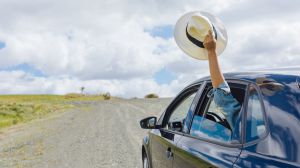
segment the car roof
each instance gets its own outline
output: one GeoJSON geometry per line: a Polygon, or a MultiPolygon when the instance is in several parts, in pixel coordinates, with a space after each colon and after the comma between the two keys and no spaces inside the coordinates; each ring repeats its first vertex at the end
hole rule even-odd
{"type": "MultiPolygon", "coordinates": [[[[246,80],[254,82],[259,78],[266,78],[271,79],[277,81],[275,82],[285,83],[288,81],[294,80],[294,82],[297,78],[300,79],[300,66],[298,67],[287,67],[279,68],[267,69],[253,70],[236,72],[232,72],[224,73],[225,80],[226,79],[235,79],[246,80]]],[[[204,77],[199,79],[193,82],[192,84],[195,84],[205,80],[210,80],[210,76],[206,76],[204,77]]],[[[300,80],[297,81],[300,82],[300,80]]]]}

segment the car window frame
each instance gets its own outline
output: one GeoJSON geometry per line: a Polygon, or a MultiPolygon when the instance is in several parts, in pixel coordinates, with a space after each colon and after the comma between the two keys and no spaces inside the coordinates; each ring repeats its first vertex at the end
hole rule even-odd
{"type": "MultiPolygon", "coordinates": [[[[236,84],[240,84],[245,85],[245,92],[244,101],[243,105],[241,109],[242,116],[241,123],[242,130],[241,133],[241,142],[237,143],[227,143],[220,141],[215,140],[210,138],[197,137],[197,136],[190,135],[191,124],[189,125],[189,129],[188,133],[185,133],[182,135],[188,137],[202,141],[208,142],[214,144],[223,146],[227,147],[238,148],[242,148],[244,144],[243,141],[244,143],[245,131],[244,133],[245,127],[244,119],[246,115],[245,114],[246,109],[245,102],[247,99],[248,98],[247,95],[250,83],[252,83],[252,81],[245,80],[241,79],[226,79],[227,83],[236,84]]],[[[204,92],[202,91],[200,99],[198,102],[197,106],[193,113],[193,117],[191,121],[192,122],[194,118],[195,112],[195,111],[200,110],[200,109],[203,105],[207,92],[204,92]]],[[[207,85],[212,83],[211,80],[206,80],[206,84],[205,88],[207,85]]]]}
{"type": "MultiPolygon", "coordinates": [[[[194,113],[197,108],[198,102],[203,91],[206,86],[206,81],[202,81],[188,86],[181,91],[171,102],[166,109],[162,115],[159,120],[162,120],[162,123],[159,129],[161,129],[164,131],[180,135],[183,135],[187,133],[185,133],[167,129],[165,128],[166,124],[172,113],[178,106],[182,101],[182,100],[186,98],[185,94],[186,95],[190,90],[195,89],[195,87],[198,88],[198,89],[194,98],[190,107],[191,108],[193,104],[194,106],[192,110],[192,118],[194,115],[194,113]]],[[[190,127],[190,123],[187,124],[189,124],[188,126],[190,127]]]]}
{"type": "Polygon", "coordinates": [[[246,94],[246,101],[244,104],[246,111],[245,109],[245,113],[243,117],[244,126],[243,127],[243,131],[244,133],[242,138],[243,146],[246,147],[254,145],[265,139],[270,133],[267,117],[266,113],[266,109],[263,100],[263,96],[260,88],[256,83],[252,82],[250,83],[249,83],[246,94]],[[259,101],[262,109],[263,116],[264,122],[266,129],[266,130],[263,136],[257,139],[247,142],[246,141],[246,136],[247,132],[246,130],[247,120],[246,122],[247,118],[248,110],[247,112],[248,106],[248,104],[250,96],[250,87],[254,87],[258,94],[259,101]]]}

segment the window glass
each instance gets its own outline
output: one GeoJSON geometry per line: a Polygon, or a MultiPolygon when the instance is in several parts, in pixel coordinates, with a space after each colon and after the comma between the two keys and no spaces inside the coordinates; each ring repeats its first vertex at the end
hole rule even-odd
{"type": "Polygon", "coordinates": [[[190,111],[190,107],[194,99],[197,90],[195,90],[195,91],[191,93],[186,97],[184,99],[173,111],[170,117],[167,125],[167,129],[177,131],[182,131],[182,128],[184,124],[185,119],[189,111],[190,111]]]}
{"type": "Polygon", "coordinates": [[[225,119],[226,120],[224,116],[219,110],[216,106],[213,99],[210,99],[210,103],[207,112],[206,110],[203,116],[199,115],[195,115],[193,120],[191,129],[190,134],[194,136],[205,138],[210,138],[221,141],[226,141],[226,142],[231,140],[231,131],[228,125],[224,120],[225,119]]]}
{"type": "Polygon", "coordinates": [[[257,90],[253,87],[250,87],[250,91],[247,109],[247,115],[246,134],[246,141],[248,142],[257,139],[261,137],[265,134],[266,128],[264,120],[263,111],[263,109],[260,102],[259,97],[257,90]]]}
{"type": "MultiPolygon", "coordinates": [[[[234,127],[232,131],[229,124],[226,119],[225,114],[226,112],[223,111],[221,107],[217,106],[215,102],[213,97],[209,98],[206,98],[206,106],[204,102],[204,104],[205,108],[200,109],[200,110],[199,114],[195,115],[192,124],[190,131],[190,135],[203,138],[212,139],[218,141],[225,142],[240,141],[241,129],[241,115],[240,110],[237,114],[234,127]]],[[[244,91],[243,89],[243,93],[244,95],[244,91]]],[[[233,89],[235,88],[230,88],[233,89]]]]}

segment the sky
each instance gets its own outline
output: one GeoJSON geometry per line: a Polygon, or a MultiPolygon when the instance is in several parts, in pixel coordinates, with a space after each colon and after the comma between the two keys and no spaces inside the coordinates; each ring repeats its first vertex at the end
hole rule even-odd
{"type": "Polygon", "coordinates": [[[225,25],[228,35],[228,44],[223,54],[219,57],[222,70],[227,72],[279,67],[296,66],[300,65],[300,0],[294,0],[177,0],[62,0],[58,1],[48,0],[0,0],[0,63],[0,94],[55,94],[80,93],[80,88],[84,85],[86,94],[96,94],[109,92],[113,95],[127,98],[136,97],[143,97],[149,93],[155,93],[162,97],[173,97],[188,84],[208,74],[208,61],[200,61],[189,57],[180,50],[176,44],[173,37],[174,26],[179,17],[190,11],[206,11],[220,18],[225,25]]]}

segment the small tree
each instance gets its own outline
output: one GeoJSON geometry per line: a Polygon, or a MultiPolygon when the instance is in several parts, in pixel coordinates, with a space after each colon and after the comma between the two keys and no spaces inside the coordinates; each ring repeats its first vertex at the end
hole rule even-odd
{"type": "Polygon", "coordinates": [[[81,94],[83,95],[85,87],[83,86],[79,89],[81,90],[81,94]]]}

